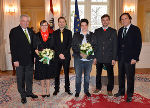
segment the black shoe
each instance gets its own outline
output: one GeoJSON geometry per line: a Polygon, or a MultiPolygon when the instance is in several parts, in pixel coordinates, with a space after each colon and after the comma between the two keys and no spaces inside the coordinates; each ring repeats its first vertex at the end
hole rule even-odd
{"type": "Polygon", "coordinates": [[[69,90],[64,92],[68,93],[70,95],[74,94],[69,90]]]}
{"type": "Polygon", "coordinates": [[[127,97],[126,103],[127,102],[131,102],[132,101],[132,97],[127,97]]]}
{"type": "Polygon", "coordinates": [[[44,98],[48,95],[40,95],[44,98]]]}
{"type": "Polygon", "coordinates": [[[57,95],[59,92],[60,91],[54,91],[53,95],[57,95]]]}
{"type": "Polygon", "coordinates": [[[87,95],[85,96],[91,97],[91,94],[88,92],[84,93],[87,95]]]}
{"type": "Polygon", "coordinates": [[[27,97],[36,98],[38,98],[38,96],[34,94],[29,94],[31,95],[27,95],[27,97]]]}
{"type": "Polygon", "coordinates": [[[123,94],[122,94],[119,92],[113,95],[116,97],[123,96],[125,95],[123,94]]]}
{"type": "Polygon", "coordinates": [[[50,97],[50,93],[49,95],[45,95],[48,97],[50,97]]]}
{"type": "Polygon", "coordinates": [[[27,102],[26,97],[22,98],[21,99],[22,104],[28,103],[27,102]]]}
{"type": "Polygon", "coordinates": [[[76,92],[75,97],[79,97],[79,93],[77,93],[76,92]]]}

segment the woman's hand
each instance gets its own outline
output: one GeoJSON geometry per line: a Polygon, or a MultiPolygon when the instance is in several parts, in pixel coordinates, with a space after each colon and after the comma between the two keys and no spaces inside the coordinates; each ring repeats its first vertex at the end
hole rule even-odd
{"type": "Polygon", "coordinates": [[[96,65],[97,63],[96,57],[93,61],[93,64],[96,65]]]}
{"type": "Polygon", "coordinates": [[[39,53],[37,49],[36,48],[35,52],[38,56],[39,54],[39,53]]]}
{"type": "Polygon", "coordinates": [[[82,53],[80,53],[80,56],[84,59],[88,58],[87,57],[87,55],[82,53]]]}

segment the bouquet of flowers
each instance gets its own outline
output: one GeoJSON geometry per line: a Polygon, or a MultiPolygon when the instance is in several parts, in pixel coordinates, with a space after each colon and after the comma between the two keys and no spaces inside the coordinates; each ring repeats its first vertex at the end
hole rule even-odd
{"type": "Polygon", "coordinates": [[[48,48],[44,49],[41,51],[39,51],[39,57],[42,58],[38,61],[43,62],[43,64],[49,64],[50,60],[52,60],[54,57],[54,51],[50,49],[46,49],[48,48]]]}
{"type": "Polygon", "coordinates": [[[94,55],[94,52],[92,47],[90,43],[82,43],[84,44],[80,45],[80,53],[82,53],[88,56],[90,55],[94,55]]]}

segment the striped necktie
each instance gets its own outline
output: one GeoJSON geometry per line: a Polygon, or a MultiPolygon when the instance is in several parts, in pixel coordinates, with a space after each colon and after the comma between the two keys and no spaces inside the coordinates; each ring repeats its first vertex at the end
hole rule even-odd
{"type": "Polygon", "coordinates": [[[122,39],[123,38],[126,36],[126,32],[127,28],[124,28],[122,39]]]}

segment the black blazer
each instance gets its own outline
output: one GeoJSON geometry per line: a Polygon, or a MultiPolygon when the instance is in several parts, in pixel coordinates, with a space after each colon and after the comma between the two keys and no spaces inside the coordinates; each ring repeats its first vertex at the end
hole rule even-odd
{"type": "MultiPolygon", "coordinates": [[[[72,42],[72,46],[73,54],[74,57],[77,57],[81,59],[83,58],[80,56],[80,46],[82,43],[83,38],[84,38],[83,34],[80,34],[80,32],[76,32],[78,33],[74,33],[74,34],[72,42]]],[[[91,31],[88,35],[87,33],[86,39],[88,43],[89,42],[91,44],[94,51],[95,53],[95,49],[96,41],[93,39],[95,39],[93,34],[91,31]]],[[[87,59],[91,59],[96,58],[92,55],[91,55],[87,57],[87,59]]]]}
{"type": "Polygon", "coordinates": [[[63,30],[63,43],[61,43],[61,37],[60,33],[61,35],[60,29],[57,29],[57,30],[53,32],[54,42],[55,57],[55,59],[59,60],[59,56],[60,54],[64,54],[66,60],[70,60],[71,58],[70,51],[72,40],[72,32],[70,30],[66,29],[63,30]]]}
{"type": "Polygon", "coordinates": [[[48,39],[45,43],[43,40],[42,35],[41,37],[41,32],[38,32],[33,39],[35,39],[33,41],[33,45],[34,49],[38,49],[40,51],[46,48],[50,48],[50,49],[54,50],[54,41],[52,33],[51,35],[50,33],[48,39]]]}
{"type": "Polygon", "coordinates": [[[15,62],[15,61],[19,61],[19,64],[23,66],[30,64],[33,64],[33,57],[34,59],[33,55],[34,51],[33,53],[33,40],[34,32],[31,30],[33,29],[27,28],[30,36],[31,41],[31,45],[28,41],[28,39],[27,39],[25,34],[20,25],[12,29],[11,30],[9,35],[10,41],[10,48],[12,57],[12,61],[15,62]]]}
{"type": "Polygon", "coordinates": [[[116,60],[117,58],[117,31],[114,29],[110,27],[108,27],[108,28],[105,32],[102,27],[97,29],[96,29],[94,33],[96,40],[96,51],[95,55],[98,62],[101,63],[110,63],[113,61],[111,60],[116,60]]]}
{"type": "MultiPolygon", "coordinates": [[[[129,62],[133,59],[137,61],[139,61],[139,57],[141,50],[142,44],[141,33],[139,28],[138,27],[131,24],[129,29],[128,30],[128,31],[125,37],[124,36],[125,41],[124,39],[125,43],[124,48],[124,55],[123,53],[125,61],[129,62]]],[[[121,44],[123,40],[122,38],[123,28],[124,27],[121,27],[118,32],[118,60],[122,59],[121,58],[121,51],[120,53],[121,49],[121,44]]]]}

